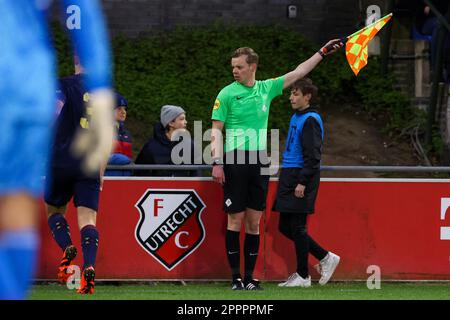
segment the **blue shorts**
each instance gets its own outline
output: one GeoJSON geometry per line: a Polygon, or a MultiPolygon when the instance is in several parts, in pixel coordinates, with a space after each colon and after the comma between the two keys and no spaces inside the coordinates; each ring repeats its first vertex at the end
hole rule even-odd
{"type": "Polygon", "coordinates": [[[50,171],[49,177],[51,178],[46,181],[45,195],[45,202],[49,205],[59,207],[66,205],[71,199],[73,197],[75,207],[79,207],[82,206],[98,211],[99,196],[100,190],[100,178],[96,178],[88,177],[79,171],[68,170],[67,168],[57,168],[53,167],[50,171]]]}
{"type": "Polygon", "coordinates": [[[0,196],[15,193],[24,192],[36,197],[42,196],[43,188],[43,178],[46,172],[52,129],[52,123],[55,117],[55,94],[56,88],[54,72],[54,64],[53,55],[46,44],[38,45],[30,44],[28,48],[22,43],[9,43],[10,45],[0,51],[0,111],[0,196]]]}

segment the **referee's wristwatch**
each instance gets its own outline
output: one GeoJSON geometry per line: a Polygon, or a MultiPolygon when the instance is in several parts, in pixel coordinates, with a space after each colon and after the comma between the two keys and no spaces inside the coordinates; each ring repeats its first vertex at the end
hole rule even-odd
{"type": "Polygon", "coordinates": [[[212,166],[221,165],[223,165],[222,161],[220,160],[222,159],[217,158],[213,159],[213,161],[212,166]]]}

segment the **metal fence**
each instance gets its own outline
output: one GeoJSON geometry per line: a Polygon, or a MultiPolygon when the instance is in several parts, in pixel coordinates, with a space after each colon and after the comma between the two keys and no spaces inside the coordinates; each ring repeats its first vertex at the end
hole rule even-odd
{"type": "MultiPolygon", "coordinates": [[[[356,172],[386,172],[404,173],[408,172],[417,173],[441,173],[450,172],[450,166],[321,166],[321,171],[328,171],[341,172],[345,171],[356,172]]],[[[133,171],[148,170],[166,170],[173,171],[184,170],[182,171],[191,170],[211,170],[213,165],[139,165],[133,164],[131,165],[108,165],[106,170],[129,170],[133,171]]],[[[279,166],[271,166],[271,170],[275,170],[279,169],[279,166]]]]}

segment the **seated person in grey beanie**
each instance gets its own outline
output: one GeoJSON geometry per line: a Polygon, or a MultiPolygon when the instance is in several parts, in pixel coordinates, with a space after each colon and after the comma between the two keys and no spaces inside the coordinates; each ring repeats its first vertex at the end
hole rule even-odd
{"type": "MultiPolygon", "coordinates": [[[[185,134],[180,136],[177,134],[185,132],[187,123],[186,116],[186,112],[180,106],[166,105],[161,108],[160,121],[154,125],[153,135],[143,147],[136,159],[135,164],[155,164],[172,165],[179,162],[172,156],[183,158],[183,151],[190,147],[190,156],[187,162],[182,162],[182,164],[195,164],[195,151],[193,139],[187,139],[185,134]],[[172,155],[172,149],[180,143],[184,143],[177,148],[182,150],[179,154],[172,155]]],[[[200,173],[195,170],[136,170],[134,175],[143,176],[170,176],[174,177],[181,176],[196,176],[200,173]]]]}

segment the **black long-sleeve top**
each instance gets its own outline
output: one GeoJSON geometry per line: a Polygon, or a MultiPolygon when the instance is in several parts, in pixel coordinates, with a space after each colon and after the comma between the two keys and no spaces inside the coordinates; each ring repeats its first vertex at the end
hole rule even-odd
{"type": "MultiPolygon", "coordinates": [[[[322,137],[322,130],[318,122],[314,118],[310,117],[305,121],[302,132],[301,141],[303,152],[304,166],[299,175],[299,183],[303,185],[307,185],[312,177],[320,170],[320,166],[323,142],[322,137]]],[[[311,107],[299,112],[301,114],[309,112],[317,112],[317,108],[311,107]]]]}

